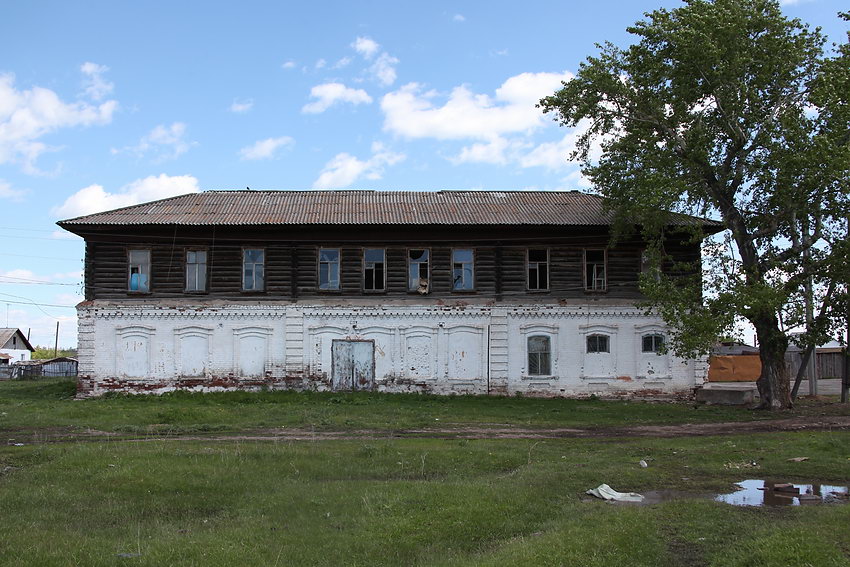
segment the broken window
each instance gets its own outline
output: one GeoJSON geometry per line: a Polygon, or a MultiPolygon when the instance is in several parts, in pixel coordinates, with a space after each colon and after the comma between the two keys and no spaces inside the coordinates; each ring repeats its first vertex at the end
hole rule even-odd
{"type": "Polygon", "coordinates": [[[608,335],[596,334],[591,335],[587,336],[587,353],[606,353],[610,352],[609,341],[608,335]]]}
{"type": "Polygon", "coordinates": [[[429,293],[429,250],[425,249],[412,249],[408,251],[409,273],[409,290],[423,294],[429,293]]]}
{"type": "Polygon", "coordinates": [[[551,346],[550,337],[543,335],[529,336],[527,340],[528,360],[528,375],[551,375],[551,346]]]}
{"type": "Polygon", "coordinates": [[[468,291],[474,289],[474,268],[474,253],[472,249],[452,249],[452,289],[456,291],[468,291]]]}
{"type": "Polygon", "coordinates": [[[319,290],[338,290],[340,287],[340,249],[327,249],[323,248],[319,250],[319,290]]]}
{"type": "Polygon", "coordinates": [[[548,249],[527,249],[527,271],[528,275],[527,282],[527,286],[528,290],[548,290],[549,286],[548,278],[549,276],[549,254],[548,249]]]}
{"type": "Polygon", "coordinates": [[[598,250],[586,249],[584,252],[585,276],[585,289],[589,291],[605,291],[607,288],[606,265],[606,250],[598,250]]]}
{"type": "Polygon", "coordinates": [[[385,291],[386,287],[385,270],[385,249],[365,249],[363,253],[364,286],[364,290],[369,291],[385,291]]]}
{"type": "Polygon", "coordinates": [[[664,337],[661,333],[646,334],[642,338],[642,352],[647,353],[655,353],[659,354],[663,352],[664,346],[664,337]]]}
{"type": "Polygon", "coordinates": [[[206,291],[207,260],[207,252],[202,250],[188,250],[186,253],[186,291],[206,291]]]}
{"type": "Polygon", "coordinates": [[[150,292],[150,267],[151,263],[150,250],[128,250],[128,290],[135,292],[150,292]]]}
{"type": "Polygon", "coordinates": [[[243,249],[243,291],[264,291],[264,249],[243,249]]]}
{"type": "Polygon", "coordinates": [[[640,269],[641,273],[649,276],[652,281],[659,282],[661,278],[661,267],[654,262],[648,250],[644,250],[641,255],[640,269]]]}

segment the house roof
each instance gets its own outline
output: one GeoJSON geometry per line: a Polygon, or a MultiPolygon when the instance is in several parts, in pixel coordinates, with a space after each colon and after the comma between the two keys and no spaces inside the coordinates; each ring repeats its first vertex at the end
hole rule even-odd
{"type": "Polygon", "coordinates": [[[78,362],[78,359],[73,357],[57,357],[49,359],[41,359],[30,361],[34,364],[44,365],[44,364],[60,362],[78,362]]]}
{"type": "MultiPolygon", "coordinates": [[[[96,225],[281,225],[459,225],[609,225],[614,215],[604,210],[601,196],[573,191],[566,192],[546,191],[376,191],[354,190],[294,191],[211,191],[188,194],[61,221],[59,225],[73,232],[76,227],[96,225]]],[[[671,224],[678,225],[700,224],[710,229],[721,230],[719,222],[671,212],[671,224]]]]}
{"type": "Polygon", "coordinates": [[[0,328],[0,348],[2,348],[12,337],[17,332],[24,345],[28,350],[33,351],[35,350],[29,342],[23,333],[17,328],[0,328]]]}

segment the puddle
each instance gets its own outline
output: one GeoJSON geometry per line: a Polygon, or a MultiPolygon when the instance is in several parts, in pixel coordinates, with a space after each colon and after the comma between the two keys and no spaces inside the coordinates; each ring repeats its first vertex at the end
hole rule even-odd
{"type": "MultiPolygon", "coordinates": [[[[633,506],[651,505],[686,498],[710,499],[736,506],[794,506],[829,503],[827,504],[850,503],[850,491],[847,486],[841,486],[822,484],[806,484],[784,483],[754,479],[749,479],[735,483],[739,490],[726,494],[704,494],[673,490],[658,490],[641,492],[645,499],[641,502],[621,502],[609,501],[610,504],[633,506]]],[[[582,502],[599,502],[598,498],[582,498],[582,502]]]]}
{"type": "Polygon", "coordinates": [[[781,483],[756,479],[749,479],[736,483],[738,490],[727,494],[715,495],[714,500],[737,506],[794,506],[825,503],[848,503],[848,487],[822,484],[809,484],[781,483]]]}

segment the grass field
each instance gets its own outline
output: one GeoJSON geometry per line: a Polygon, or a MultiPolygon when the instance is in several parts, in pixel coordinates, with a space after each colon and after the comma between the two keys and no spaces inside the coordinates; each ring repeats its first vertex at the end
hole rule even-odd
{"type": "MultiPolygon", "coordinates": [[[[624,402],[284,393],[185,395],[74,401],[67,381],[0,383],[0,433],[14,442],[0,446],[0,565],[430,565],[725,566],[850,565],[850,504],[786,508],[744,508],[718,503],[705,495],[729,491],[735,481],[752,478],[847,485],[850,480],[850,431],[806,431],[699,437],[653,438],[620,437],[537,439],[356,438],[314,441],[259,441],[242,434],[258,428],[291,427],[349,431],[477,425],[512,424],[525,427],[618,427],[636,423],[669,424],[772,418],[767,414],[735,409],[624,402]],[[673,489],[683,492],[678,498],[647,506],[626,506],[586,500],[583,492],[604,482],[621,491],[673,489]],[[82,432],[88,428],[125,435],[145,433],[135,440],[116,436],[74,437],[45,443],[49,431],[82,432]],[[223,440],[204,439],[204,431],[215,431],[223,440]],[[192,432],[190,439],[158,434],[192,432]],[[801,463],[787,460],[801,455],[810,459],[801,463]]],[[[794,415],[849,415],[847,406],[819,403],[796,410],[794,415]]]]}

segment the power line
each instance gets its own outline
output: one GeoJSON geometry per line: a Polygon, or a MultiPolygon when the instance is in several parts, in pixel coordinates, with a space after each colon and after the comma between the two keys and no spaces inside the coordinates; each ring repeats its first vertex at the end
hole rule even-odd
{"type": "Polygon", "coordinates": [[[18,285],[50,285],[73,286],[79,286],[83,282],[71,283],[53,282],[44,280],[40,280],[3,275],[0,275],[1,278],[17,281],[4,281],[0,280],[0,283],[6,283],[18,285]]]}
{"type": "MultiPolygon", "coordinates": [[[[38,307],[42,306],[44,307],[67,308],[76,309],[76,306],[66,305],[53,304],[39,303],[31,301],[27,302],[16,301],[4,299],[0,299],[0,303],[16,304],[27,305],[32,305],[38,307]]],[[[51,315],[43,311],[42,312],[46,315],[55,318],[51,315]]],[[[1,295],[8,295],[6,294],[0,294],[1,295]]]]}
{"type": "Polygon", "coordinates": [[[72,261],[79,262],[83,258],[73,257],[55,257],[39,256],[27,254],[18,254],[1,252],[0,256],[7,256],[27,258],[45,259],[52,260],[57,260],[72,261]]]}

